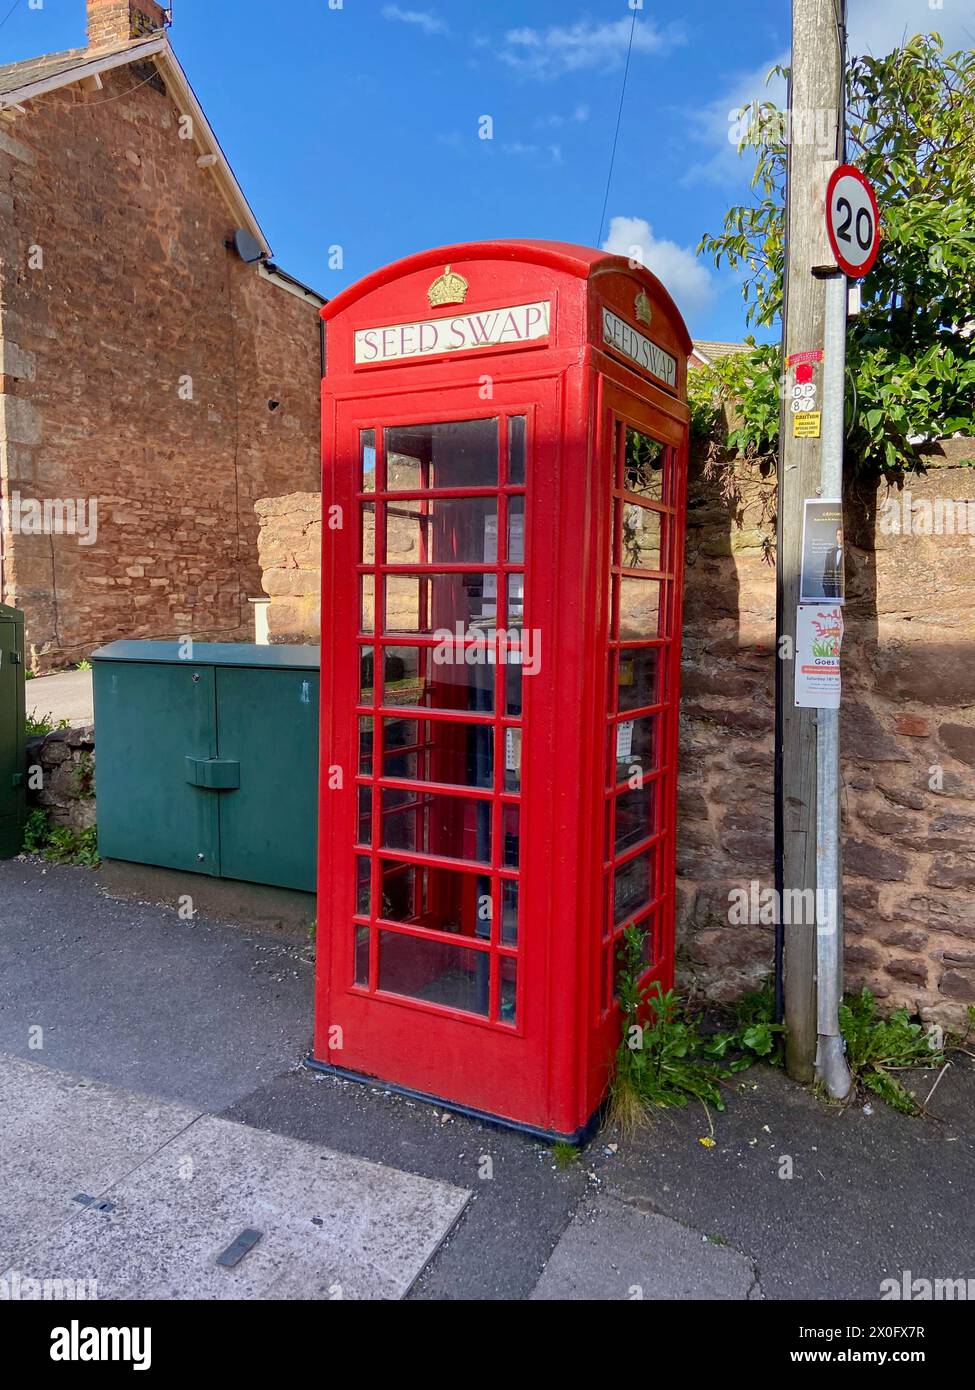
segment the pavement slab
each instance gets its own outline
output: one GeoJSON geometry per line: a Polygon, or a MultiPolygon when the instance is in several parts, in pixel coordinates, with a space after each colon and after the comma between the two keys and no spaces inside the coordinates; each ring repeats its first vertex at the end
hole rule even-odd
{"type": "Polygon", "coordinates": [[[0,1213],[4,1278],[81,1282],[101,1299],[402,1299],[464,1210],[470,1194],[461,1188],[214,1117],[197,1115],[103,1086],[90,1085],[17,1059],[0,1058],[0,1097],[6,1118],[0,1135],[0,1161],[8,1189],[0,1213]],[[238,1263],[226,1268],[215,1261],[246,1230],[260,1231],[260,1239],[238,1263]],[[82,1193],[99,1200],[85,1206],[71,1200],[82,1193]],[[7,1124],[8,1104],[18,1109],[7,1124]]]}
{"type": "Polygon", "coordinates": [[[193,1123],[198,1114],[194,1110],[130,1094],[0,1053],[0,1169],[4,1179],[0,1195],[0,1268],[17,1263],[35,1240],[80,1216],[84,1209],[73,1199],[80,1195],[97,1197],[193,1123]]]}
{"type": "Polygon", "coordinates": [[[659,1214],[650,1212],[602,1193],[593,1201],[584,1201],[557,1244],[531,1297],[532,1301],[748,1300],[758,1288],[755,1268],[745,1255],[712,1241],[698,1231],[659,1214]]]}
{"type": "Polygon", "coordinates": [[[518,1133],[485,1124],[369,1085],[303,1069],[283,1075],[227,1109],[225,1117],[369,1157],[375,1161],[470,1189],[473,1195],[461,1218],[409,1293],[412,1300],[452,1301],[527,1300],[549,1255],[589,1183],[586,1163],[577,1161],[559,1170],[550,1149],[518,1133]]]}

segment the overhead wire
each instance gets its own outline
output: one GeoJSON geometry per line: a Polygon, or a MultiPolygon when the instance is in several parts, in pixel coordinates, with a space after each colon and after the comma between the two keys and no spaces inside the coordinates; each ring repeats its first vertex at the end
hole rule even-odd
{"type": "Polygon", "coordinates": [[[638,11],[634,9],[627,49],[616,125],[604,199],[596,241],[597,247],[601,242],[609,200],[622,119],[628,75],[634,39],[638,11]]]}

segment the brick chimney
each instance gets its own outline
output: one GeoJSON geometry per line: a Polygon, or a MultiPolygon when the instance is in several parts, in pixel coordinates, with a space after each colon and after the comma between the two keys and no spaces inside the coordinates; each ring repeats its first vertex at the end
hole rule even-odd
{"type": "Polygon", "coordinates": [[[163,28],[167,19],[167,11],[154,0],[86,0],[88,45],[92,49],[117,46],[135,38],[152,33],[163,28]]]}

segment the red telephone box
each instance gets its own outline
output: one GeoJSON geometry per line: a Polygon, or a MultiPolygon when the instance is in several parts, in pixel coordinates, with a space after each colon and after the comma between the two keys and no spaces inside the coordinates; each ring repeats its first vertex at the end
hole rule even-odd
{"type": "Polygon", "coordinates": [[[615,256],[568,244],[511,240],[470,244],[417,254],[366,277],[326,305],[327,367],[323,385],[322,746],[316,1062],[550,1136],[579,1137],[604,1098],[621,1025],[614,990],[620,934],[634,922],[644,928],[647,977],[670,987],[673,972],[677,718],[687,437],[686,368],[691,339],[669,295],[654,275],[615,256]]]}

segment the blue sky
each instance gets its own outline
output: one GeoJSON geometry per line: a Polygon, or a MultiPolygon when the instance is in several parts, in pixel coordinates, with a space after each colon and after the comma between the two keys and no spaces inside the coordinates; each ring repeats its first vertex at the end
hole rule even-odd
{"type": "MultiPolygon", "coordinates": [[[[790,0],[686,0],[681,4],[638,0],[634,46],[605,222],[599,229],[633,12],[630,0],[420,0],[281,0],[174,0],[173,45],[282,266],[329,296],[377,266],[428,246],[502,235],[538,237],[643,250],[643,258],[669,286],[697,338],[735,340],[746,331],[738,281],[694,254],[701,232],[718,230],[728,204],[748,197],[748,173],[728,139],[730,109],[762,91],[764,74],[788,52],[790,0]],[[342,268],[329,268],[329,247],[342,246],[342,268]],[[492,139],[478,138],[490,116],[492,139]]],[[[975,30],[975,0],[946,0],[936,9],[925,0],[851,0],[851,32],[856,51],[889,49],[903,33],[936,27],[960,47],[975,30]]],[[[0,63],[83,44],[85,0],[0,0],[0,63]]]]}

